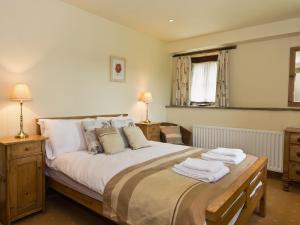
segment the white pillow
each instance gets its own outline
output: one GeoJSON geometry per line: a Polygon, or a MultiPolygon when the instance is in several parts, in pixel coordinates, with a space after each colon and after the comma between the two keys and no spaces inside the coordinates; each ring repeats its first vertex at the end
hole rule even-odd
{"type": "Polygon", "coordinates": [[[67,120],[53,119],[49,119],[44,121],[45,132],[49,138],[52,148],[52,159],[59,155],[63,153],[79,151],[88,149],[83,135],[83,130],[81,124],[82,120],[67,120]]]}
{"type": "MultiPolygon", "coordinates": [[[[47,159],[51,159],[49,160],[55,159],[53,152],[53,150],[50,139],[47,139],[45,142],[45,150],[47,159]]],[[[41,135],[46,136],[44,137],[49,137],[48,133],[45,126],[45,121],[48,119],[39,119],[38,123],[40,127],[41,135]]]]}
{"type": "Polygon", "coordinates": [[[110,119],[112,127],[120,128],[125,127],[132,126],[136,125],[134,124],[134,120],[131,117],[127,116],[125,117],[114,117],[110,119]]]}

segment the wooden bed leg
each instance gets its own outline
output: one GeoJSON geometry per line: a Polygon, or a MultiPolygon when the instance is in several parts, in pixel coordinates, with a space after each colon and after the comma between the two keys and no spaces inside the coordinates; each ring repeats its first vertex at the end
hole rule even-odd
{"type": "Polygon", "coordinates": [[[287,192],[289,191],[289,181],[285,181],[284,179],[283,184],[283,190],[287,192]]]}
{"type": "Polygon", "coordinates": [[[264,190],[263,190],[264,192],[262,198],[260,199],[259,206],[259,210],[258,215],[261,217],[265,217],[266,215],[266,200],[267,184],[267,169],[265,166],[264,173],[264,182],[263,180],[264,186],[264,190]]]}
{"type": "Polygon", "coordinates": [[[266,215],[266,203],[265,194],[261,199],[259,204],[259,208],[258,215],[261,217],[265,217],[266,215]]]}

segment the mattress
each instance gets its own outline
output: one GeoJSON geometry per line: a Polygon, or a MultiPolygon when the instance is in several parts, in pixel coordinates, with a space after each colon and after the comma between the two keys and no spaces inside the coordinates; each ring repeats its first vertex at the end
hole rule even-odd
{"type": "Polygon", "coordinates": [[[47,176],[59,183],[64,185],[78,192],[88,196],[96,200],[102,201],[103,200],[102,195],[77,182],[68,176],[58,171],[48,167],[46,167],[46,172],[45,170],[46,176],[47,176]]]}

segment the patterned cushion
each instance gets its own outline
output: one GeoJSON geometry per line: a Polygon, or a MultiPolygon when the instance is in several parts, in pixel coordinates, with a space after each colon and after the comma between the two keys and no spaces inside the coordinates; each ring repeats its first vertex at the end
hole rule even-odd
{"type": "Polygon", "coordinates": [[[112,118],[110,122],[111,122],[111,126],[119,129],[119,132],[123,140],[125,148],[129,147],[129,144],[125,134],[124,133],[123,129],[124,127],[135,126],[133,119],[130,117],[114,117],[116,118],[112,118]]]}
{"type": "Polygon", "coordinates": [[[89,153],[94,154],[103,153],[103,149],[98,139],[95,129],[97,128],[110,127],[110,125],[109,121],[105,120],[98,120],[92,119],[82,120],[82,124],[84,131],[84,136],[87,144],[88,150],[89,153]]]}
{"type": "Polygon", "coordinates": [[[165,140],[165,142],[169,143],[182,145],[183,144],[182,140],[182,136],[180,131],[180,127],[178,126],[160,126],[162,135],[165,140]]]}
{"type": "Polygon", "coordinates": [[[124,151],[125,150],[124,145],[124,143],[120,134],[117,128],[116,128],[110,127],[112,128],[96,128],[96,132],[99,140],[104,150],[105,154],[113,154],[124,151]]]}
{"type": "Polygon", "coordinates": [[[149,142],[147,140],[142,131],[139,127],[132,126],[130,127],[124,127],[123,129],[126,136],[129,142],[129,143],[133,150],[139,149],[140,148],[149,147],[151,146],[149,142]]]}

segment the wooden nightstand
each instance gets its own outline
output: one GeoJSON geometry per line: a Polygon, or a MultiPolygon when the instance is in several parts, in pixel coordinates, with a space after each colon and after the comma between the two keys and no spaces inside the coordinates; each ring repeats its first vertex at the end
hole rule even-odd
{"type": "Polygon", "coordinates": [[[38,135],[33,135],[26,139],[4,138],[0,138],[0,220],[3,225],[9,225],[11,222],[33,213],[44,210],[45,206],[45,192],[44,163],[44,147],[46,138],[38,135]]]}
{"type": "Polygon", "coordinates": [[[148,140],[157,141],[161,141],[160,136],[160,123],[136,123],[136,126],[140,127],[140,128],[143,132],[145,136],[148,140]]]}
{"type": "Polygon", "coordinates": [[[300,129],[298,128],[289,128],[285,129],[284,150],[284,155],[283,176],[283,189],[286,191],[290,190],[289,189],[289,184],[291,181],[295,181],[300,182],[300,129]]]}

